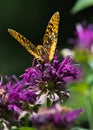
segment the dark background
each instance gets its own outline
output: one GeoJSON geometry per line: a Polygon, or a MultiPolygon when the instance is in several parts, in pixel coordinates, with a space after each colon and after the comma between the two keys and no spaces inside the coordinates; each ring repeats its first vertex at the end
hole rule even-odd
{"type": "Polygon", "coordinates": [[[60,16],[59,35],[57,48],[60,50],[65,47],[71,47],[69,48],[73,47],[69,44],[67,42],[70,37],[73,37],[73,34],[75,30],[75,25],[77,22],[81,22],[84,20],[90,22],[90,18],[92,17],[93,13],[93,8],[91,7],[84,10],[74,15],[71,14],[70,11],[74,5],[76,1],[74,0],[26,0],[11,0],[5,1],[7,0],[1,0],[0,3],[0,74],[8,75],[15,74],[19,75],[23,73],[26,68],[31,66],[33,56],[30,55],[16,40],[11,37],[7,31],[8,28],[11,28],[19,32],[26,37],[36,45],[41,41],[45,31],[45,29],[47,25],[49,20],[53,14],[54,13],[57,11],[61,12],[60,13],[60,16]]]}

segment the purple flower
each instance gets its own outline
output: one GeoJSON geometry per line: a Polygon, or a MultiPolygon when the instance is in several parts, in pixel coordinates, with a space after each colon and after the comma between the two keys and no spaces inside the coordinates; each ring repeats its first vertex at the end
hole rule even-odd
{"type": "Polygon", "coordinates": [[[59,98],[63,100],[64,98],[66,99],[68,97],[69,93],[66,89],[66,84],[77,79],[78,75],[78,68],[74,65],[73,64],[74,61],[68,56],[62,61],[60,63],[59,61],[57,53],[55,56],[52,64],[43,62],[44,63],[35,63],[35,65],[33,67],[26,69],[25,73],[22,75],[21,76],[23,79],[23,83],[24,81],[26,85],[27,84],[32,88],[38,91],[39,92],[39,96],[43,96],[41,95],[44,94],[52,100],[58,100],[59,98]]]}
{"type": "Polygon", "coordinates": [[[38,128],[38,130],[48,130],[46,129],[50,128],[50,130],[54,129],[55,130],[62,130],[60,129],[64,130],[70,128],[71,128],[72,124],[77,118],[83,110],[81,109],[77,109],[73,110],[69,108],[65,107],[62,107],[58,104],[56,104],[56,105],[48,109],[49,108],[43,108],[38,111],[38,113],[34,114],[30,117],[30,119],[34,127],[38,128]]]}
{"type": "MultiPolygon", "coordinates": [[[[15,77],[9,78],[11,77],[5,77],[2,79],[6,80],[7,83],[5,84],[3,84],[2,80],[0,83],[0,110],[1,114],[3,110],[4,111],[13,110],[15,115],[21,114],[19,113],[28,109],[26,108],[29,108],[29,105],[31,105],[35,104],[37,95],[36,95],[35,91],[32,90],[28,87],[21,81],[20,81],[15,77]]],[[[7,115],[7,112],[6,113],[7,115]]]]}
{"type": "Polygon", "coordinates": [[[75,40],[71,39],[70,38],[70,42],[74,43],[74,45],[75,43],[77,47],[81,49],[84,49],[93,51],[93,25],[92,24],[86,25],[85,23],[81,25],[79,22],[76,26],[76,34],[77,38],[75,40]]]}

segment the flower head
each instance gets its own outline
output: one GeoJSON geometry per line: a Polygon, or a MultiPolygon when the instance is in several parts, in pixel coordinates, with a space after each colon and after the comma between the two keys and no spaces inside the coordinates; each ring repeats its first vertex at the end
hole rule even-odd
{"type": "Polygon", "coordinates": [[[70,42],[71,42],[75,43],[78,48],[83,49],[89,50],[93,51],[93,25],[92,24],[86,25],[87,24],[82,24],[78,23],[76,26],[76,34],[77,38],[75,40],[71,39],[70,38],[70,42]]]}
{"type": "Polygon", "coordinates": [[[24,82],[29,85],[31,86],[31,88],[37,89],[39,92],[39,96],[43,95],[41,94],[47,94],[45,95],[51,97],[49,98],[54,100],[61,98],[59,99],[63,99],[63,97],[68,98],[66,97],[70,94],[69,93],[66,89],[66,84],[70,82],[71,81],[76,80],[78,76],[78,68],[74,65],[73,64],[73,60],[68,56],[62,61],[60,62],[58,58],[58,57],[57,53],[55,56],[52,64],[48,63],[36,63],[33,67],[26,69],[25,73],[22,75],[20,76],[23,78],[23,82],[24,82]],[[56,96],[56,99],[55,98],[56,96]]]}
{"type": "Polygon", "coordinates": [[[28,104],[29,107],[29,104],[34,104],[36,101],[36,97],[37,97],[35,93],[36,92],[32,90],[28,88],[27,88],[25,84],[17,79],[14,75],[12,78],[8,78],[10,77],[6,78],[5,77],[2,79],[8,80],[6,84],[4,84],[1,80],[0,85],[0,113],[5,110],[6,111],[13,110],[15,115],[21,114],[19,113],[23,111],[26,110],[28,109],[26,109],[28,104]]]}
{"type": "Polygon", "coordinates": [[[32,115],[30,118],[31,121],[34,126],[35,127],[39,129],[37,130],[48,130],[46,129],[50,128],[50,130],[54,129],[55,130],[65,130],[71,128],[72,124],[77,118],[83,110],[81,109],[77,109],[73,110],[69,108],[65,107],[62,107],[58,104],[56,104],[56,105],[48,109],[49,108],[43,108],[38,111],[38,113],[32,115]]]}

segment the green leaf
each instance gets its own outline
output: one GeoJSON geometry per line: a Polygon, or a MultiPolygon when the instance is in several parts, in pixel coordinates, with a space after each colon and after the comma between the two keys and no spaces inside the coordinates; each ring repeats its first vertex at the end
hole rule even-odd
{"type": "Polygon", "coordinates": [[[86,129],[78,127],[75,127],[70,130],[88,130],[90,129],[86,129]]]}
{"type": "Polygon", "coordinates": [[[19,128],[19,130],[37,130],[35,128],[31,127],[23,127],[19,128]]]}
{"type": "Polygon", "coordinates": [[[77,0],[74,6],[71,10],[72,15],[73,14],[77,13],[82,10],[91,6],[93,6],[93,0],[77,0]]]}

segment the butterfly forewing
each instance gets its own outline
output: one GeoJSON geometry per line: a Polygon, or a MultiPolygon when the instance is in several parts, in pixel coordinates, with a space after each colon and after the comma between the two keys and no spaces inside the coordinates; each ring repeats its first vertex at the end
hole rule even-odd
{"type": "Polygon", "coordinates": [[[43,46],[47,51],[49,55],[48,56],[48,60],[51,61],[53,59],[56,47],[58,36],[58,30],[60,15],[59,17],[59,12],[58,12],[54,13],[54,14],[51,18],[48,24],[44,35],[43,42],[43,46]]]}
{"type": "Polygon", "coordinates": [[[34,58],[40,58],[38,59],[42,60],[41,56],[39,55],[37,50],[34,44],[31,44],[33,43],[29,41],[29,40],[19,33],[12,29],[8,29],[8,31],[12,36],[13,37],[25,48],[28,52],[34,56],[36,57],[34,58]]]}

